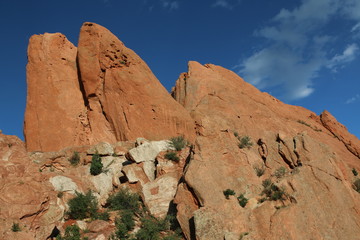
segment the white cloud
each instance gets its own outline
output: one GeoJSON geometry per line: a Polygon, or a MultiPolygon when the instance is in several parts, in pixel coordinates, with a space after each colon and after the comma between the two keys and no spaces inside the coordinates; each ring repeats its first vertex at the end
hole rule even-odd
{"type": "Polygon", "coordinates": [[[357,94],[357,95],[348,99],[345,103],[348,104],[354,103],[356,101],[360,99],[360,94],[357,94]]]}
{"type": "MultiPolygon", "coordinates": [[[[318,76],[319,71],[326,67],[334,71],[338,68],[354,60],[358,54],[359,48],[357,44],[349,44],[342,53],[336,53],[333,45],[337,36],[326,35],[323,30],[335,17],[340,17],[354,20],[358,17],[360,21],[360,12],[354,11],[351,7],[360,9],[360,0],[306,0],[302,0],[299,6],[291,10],[285,9],[281,9],[278,14],[273,17],[268,25],[254,32],[255,36],[264,38],[268,40],[268,45],[264,48],[256,52],[251,56],[245,59],[237,66],[239,75],[243,76],[245,80],[253,84],[261,89],[275,87],[282,89],[282,97],[288,100],[300,99],[308,96],[315,91],[313,82],[318,76]],[[348,3],[342,5],[343,1],[348,3]],[[335,52],[331,53],[330,49],[335,52]]],[[[359,26],[355,25],[351,30],[354,31],[360,27],[360,23],[359,26]]]]}
{"type": "Polygon", "coordinates": [[[217,0],[210,6],[215,7],[220,7],[228,9],[232,10],[230,9],[232,9],[237,5],[241,3],[241,0],[217,0]]]}
{"type": "Polygon", "coordinates": [[[162,0],[161,0],[162,4],[163,7],[170,10],[175,10],[179,8],[179,3],[178,1],[162,0]]]}
{"type": "Polygon", "coordinates": [[[335,72],[337,72],[337,66],[341,66],[340,67],[346,63],[350,62],[354,60],[356,56],[359,51],[359,46],[358,48],[357,44],[353,43],[353,44],[347,46],[345,50],[344,50],[342,54],[337,54],[331,59],[327,65],[328,68],[335,72]]]}

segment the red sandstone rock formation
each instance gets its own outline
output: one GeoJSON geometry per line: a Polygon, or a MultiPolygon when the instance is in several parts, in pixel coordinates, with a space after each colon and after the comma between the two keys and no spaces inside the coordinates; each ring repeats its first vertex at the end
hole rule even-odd
{"type": "MultiPolygon", "coordinates": [[[[358,178],[352,170],[360,171],[360,141],[352,135],[326,111],[319,116],[304,108],[285,104],[266,93],[261,92],[231,71],[212,64],[202,65],[196,62],[190,62],[188,72],[181,74],[172,93],[177,102],[173,100],[141,59],[105,28],[92,23],[85,23],[82,28],[77,50],[62,34],[48,34],[32,37],[29,44],[28,85],[28,94],[25,124],[26,147],[17,137],[0,135],[0,219],[3,224],[0,230],[0,238],[11,239],[45,239],[55,226],[65,227],[70,221],[64,222],[65,203],[74,196],[74,192],[92,189],[101,203],[105,203],[108,194],[125,185],[138,190],[145,203],[153,213],[162,216],[166,213],[166,207],[172,201],[177,207],[177,217],[186,239],[274,239],[339,239],[356,240],[360,234],[360,194],[354,190],[353,182],[358,178]],[[138,137],[145,137],[151,140],[165,139],[182,133],[195,144],[179,153],[181,159],[177,164],[167,160],[162,152],[145,162],[137,161],[133,154],[135,145],[133,141],[113,144],[97,143],[101,141],[113,143],[118,140],[134,140],[138,137]],[[95,151],[101,152],[107,171],[97,176],[90,176],[88,163],[95,151]],[[263,183],[268,178],[284,192],[280,198],[263,193],[263,183]],[[70,166],[68,159],[75,151],[79,151],[83,165],[75,167],[70,166]],[[13,222],[19,222],[24,231],[19,234],[10,231],[13,222]],[[251,138],[252,146],[238,147],[245,135],[251,138]],[[226,199],[222,192],[231,188],[237,194],[226,199]],[[249,200],[243,208],[237,199],[242,194],[249,200]],[[265,169],[264,173],[260,175],[258,169],[265,169]],[[46,152],[28,152],[37,150],[46,152]]],[[[106,238],[114,230],[111,224],[102,222],[101,233],[89,233],[92,238],[106,238]]],[[[139,150],[147,146],[145,139],[139,139],[139,150]]],[[[148,156],[148,151],[143,151],[144,159],[148,156]]],[[[93,229],[91,222],[87,227],[93,229]]]]}
{"type": "Polygon", "coordinates": [[[360,220],[360,195],[351,186],[355,178],[351,171],[353,167],[360,170],[360,162],[357,154],[358,140],[325,112],[320,118],[313,113],[303,108],[284,104],[267,93],[263,93],[244,81],[234,73],[221,67],[210,64],[203,66],[196,62],[189,62],[189,72],[180,75],[172,94],[189,112],[195,121],[197,134],[194,157],[190,162],[185,173],[185,181],[175,197],[178,208],[178,218],[186,236],[196,235],[196,239],[236,239],[248,232],[249,239],[337,239],[341,238],[356,239],[360,232],[359,224],[360,220]],[[262,181],[268,178],[286,190],[283,200],[262,202],[262,181]],[[228,201],[223,194],[224,189],[233,189],[238,197],[241,193],[250,200],[243,209],[233,196],[228,201]],[[250,136],[254,145],[250,148],[238,148],[239,140],[244,136],[250,136]],[[265,175],[258,177],[253,167],[265,166],[265,175]],[[278,179],[275,172],[281,167],[286,170],[286,174],[278,179]],[[334,139],[333,132],[338,137],[334,139]],[[197,208],[193,203],[198,202],[197,208]]]}
{"type": "Polygon", "coordinates": [[[193,122],[186,110],[177,103],[160,83],[142,59],[131,50],[125,47],[123,43],[108,30],[94,23],[83,23],[80,33],[78,50],[62,34],[55,34],[35,35],[30,39],[28,51],[29,61],[27,68],[28,97],[25,117],[24,132],[28,151],[56,151],[65,147],[88,144],[94,144],[103,141],[112,143],[121,140],[135,140],[139,135],[150,140],[160,140],[183,134],[190,140],[194,137],[194,127],[193,122]]]}
{"type": "Polygon", "coordinates": [[[77,48],[67,40],[65,36],[59,33],[51,34],[47,33],[43,35],[35,35],[30,38],[28,50],[27,81],[27,102],[24,126],[24,134],[28,151],[51,151],[58,150],[67,146],[80,145],[88,144],[90,128],[88,121],[83,97],[79,87],[77,64],[76,65],[77,48]]]}

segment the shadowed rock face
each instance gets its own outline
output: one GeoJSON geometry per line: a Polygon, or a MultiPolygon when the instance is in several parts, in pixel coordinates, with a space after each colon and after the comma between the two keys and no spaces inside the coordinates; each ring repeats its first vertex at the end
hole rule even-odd
{"type": "Polygon", "coordinates": [[[34,35],[30,40],[28,50],[29,60],[27,70],[28,95],[25,118],[24,131],[28,151],[55,151],[68,146],[95,144],[101,141],[114,142],[121,140],[134,140],[140,136],[153,140],[158,140],[184,134],[189,140],[194,138],[193,122],[187,111],[175,101],[157,79],[142,59],[131,50],[125,47],[121,41],[108,30],[94,23],[84,23],[80,31],[79,44],[78,49],[74,46],[61,34],[54,34],[34,35]]]}

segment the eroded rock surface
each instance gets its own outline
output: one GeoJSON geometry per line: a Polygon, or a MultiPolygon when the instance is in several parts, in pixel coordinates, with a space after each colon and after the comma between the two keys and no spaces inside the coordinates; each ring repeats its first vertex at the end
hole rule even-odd
{"type": "Polygon", "coordinates": [[[266,93],[262,93],[232,72],[221,67],[210,64],[202,65],[196,62],[190,62],[188,72],[180,75],[172,94],[189,112],[195,120],[197,135],[193,157],[185,171],[185,182],[178,189],[176,200],[178,212],[178,219],[187,238],[196,235],[197,239],[243,238],[256,239],[338,239],[342,235],[355,240],[360,232],[359,199],[360,195],[351,187],[354,180],[351,170],[360,168],[360,163],[356,154],[357,139],[350,136],[346,130],[334,119],[329,120],[325,113],[321,118],[303,108],[284,104],[266,93]],[[280,200],[274,201],[264,198],[262,183],[268,178],[287,193],[280,200]],[[243,209],[235,199],[242,194],[250,201],[243,209]],[[252,144],[241,148],[239,144],[245,136],[251,137],[252,144]],[[222,192],[227,189],[235,190],[236,195],[227,200],[222,192]],[[264,175],[258,176],[254,167],[263,165],[265,169],[264,175]],[[344,218],[337,217],[345,212],[348,217],[344,218]],[[333,132],[337,134],[338,138],[333,138],[333,132]]]}
{"type": "Polygon", "coordinates": [[[129,49],[115,36],[108,30],[101,26],[93,23],[84,23],[80,31],[79,44],[78,48],[68,41],[64,35],[58,33],[32,36],[29,43],[28,52],[27,78],[28,92],[24,131],[28,151],[57,151],[66,147],[93,144],[100,142],[114,143],[118,141],[133,140],[141,136],[151,140],[161,140],[180,135],[184,135],[190,140],[194,138],[194,124],[188,112],[175,101],[157,79],[146,64],[136,53],[129,49]]]}

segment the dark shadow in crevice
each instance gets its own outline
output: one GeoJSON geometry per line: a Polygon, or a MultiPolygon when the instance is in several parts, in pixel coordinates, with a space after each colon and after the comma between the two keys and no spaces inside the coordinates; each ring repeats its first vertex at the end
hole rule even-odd
{"type": "Polygon", "coordinates": [[[83,99],[84,103],[84,106],[87,107],[89,106],[89,102],[86,96],[86,92],[84,87],[81,75],[79,61],[78,55],[77,53],[76,60],[77,75],[78,79],[79,87],[82,94],[83,99]]]}

